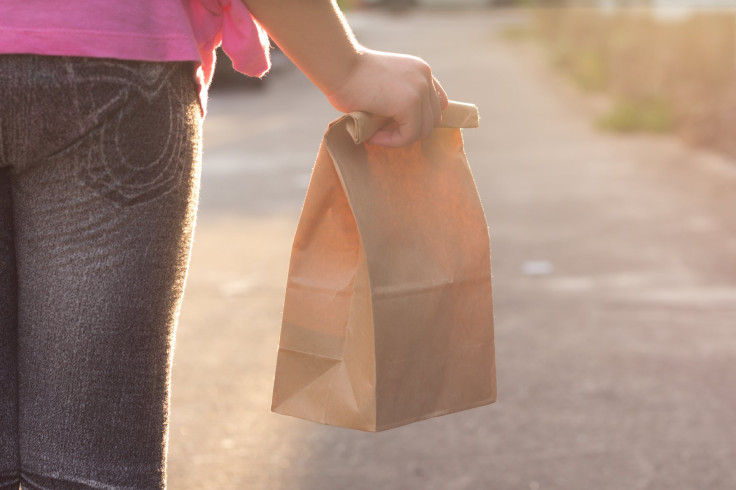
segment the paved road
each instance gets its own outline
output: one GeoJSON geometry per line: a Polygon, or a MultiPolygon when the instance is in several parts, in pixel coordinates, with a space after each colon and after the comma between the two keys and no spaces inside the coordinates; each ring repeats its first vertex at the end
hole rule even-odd
{"type": "Polygon", "coordinates": [[[499,32],[514,17],[489,11],[425,12],[407,16],[362,15],[351,18],[360,38],[372,47],[407,51],[427,58],[453,98],[478,103],[483,117],[481,129],[466,132],[466,147],[488,217],[493,247],[499,386],[499,403],[373,435],[327,427],[268,412],[282,300],[291,240],[322,129],[336,114],[298,72],[282,67],[263,91],[213,95],[206,128],[201,214],[175,352],[169,468],[171,489],[422,490],[581,490],[692,489],[732,490],[736,482],[736,163],[686,148],[670,138],[620,137],[599,133],[591,126],[588,106],[534,58],[500,40],[499,32]]]}

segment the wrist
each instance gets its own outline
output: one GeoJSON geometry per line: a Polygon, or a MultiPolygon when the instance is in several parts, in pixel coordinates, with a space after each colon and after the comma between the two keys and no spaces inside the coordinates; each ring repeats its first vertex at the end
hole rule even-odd
{"type": "Polygon", "coordinates": [[[354,77],[365,57],[367,50],[356,42],[352,41],[349,48],[339,53],[333,53],[334,57],[329,62],[329,66],[313,78],[310,76],[313,82],[320,90],[323,94],[329,98],[333,97],[341,91],[354,77]]]}

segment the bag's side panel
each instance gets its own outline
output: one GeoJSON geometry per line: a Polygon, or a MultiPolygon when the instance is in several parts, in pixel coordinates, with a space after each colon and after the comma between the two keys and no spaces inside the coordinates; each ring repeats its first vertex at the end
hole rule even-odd
{"type": "MultiPolygon", "coordinates": [[[[375,405],[373,393],[366,393],[364,387],[375,383],[371,317],[360,323],[350,316],[351,306],[361,303],[355,299],[356,279],[366,282],[365,260],[353,215],[329,154],[321,147],[315,166],[294,240],[287,285],[272,404],[273,411],[323,423],[345,424],[370,431],[375,424],[375,405]],[[368,337],[369,352],[361,352],[362,356],[356,356],[352,339],[368,337]],[[363,328],[365,332],[348,332],[349,323],[353,328],[363,328]],[[346,352],[356,359],[346,366],[346,352]],[[362,260],[363,278],[359,276],[362,260]]],[[[370,298],[367,294],[365,300],[370,304],[370,298]]]]}
{"type": "Polygon", "coordinates": [[[344,358],[341,368],[341,376],[334,379],[324,417],[323,423],[367,431],[376,431],[376,389],[373,317],[368,269],[364,252],[361,247],[359,258],[359,264],[354,283],[354,289],[349,310],[344,351],[344,358]]]}
{"type": "Polygon", "coordinates": [[[402,149],[394,149],[365,145],[356,150],[336,127],[326,137],[327,146],[337,165],[358,225],[367,257],[373,300],[376,365],[377,431],[430,417],[490,403],[496,400],[489,238],[486,221],[464,153],[461,134],[458,129],[436,129],[429,140],[402,149]]]}

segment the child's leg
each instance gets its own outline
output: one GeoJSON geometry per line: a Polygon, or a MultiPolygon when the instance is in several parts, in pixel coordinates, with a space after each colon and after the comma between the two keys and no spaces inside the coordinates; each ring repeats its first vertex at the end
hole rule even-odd
{"type": "Polygon", "coordinates": [[[33,99],[15,109],[21,113],[15,118],[30,125],[40,117],[46,122],[24,132],[23,151],[17,151],[12,182],[19,293],[18,314],[19,419],[21,474],[24,488],[159,488],[164,486],[171,358],[175,328],[189,256],[199,184],[199,140],[201,119],[191,63],[153,63],[81,59],[36,59],[28,67],[41,86],[32,89],[33,99]]]}
{"type": "Polygon", "coordinates": [[[19,484],[18,435],[17,418],[17,375],[16,336],[17,313],[16,306],[17,298],[16,294],[15,257],[13,238],[11,193],[9,168],[0,168],[0,489],[17,489],[19,484]]]}

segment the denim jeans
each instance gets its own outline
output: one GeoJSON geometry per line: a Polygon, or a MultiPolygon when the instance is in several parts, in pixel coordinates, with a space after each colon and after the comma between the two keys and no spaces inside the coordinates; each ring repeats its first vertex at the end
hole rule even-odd
{"type": "Polygon", "coordinates": [[[199,190],[201,116],[192,62],[168,63],[25,55],[0,55],[0,488],[48,489],[125,488],[165,488],[170,381],[174,336],[189,259],[199,190]]]}

